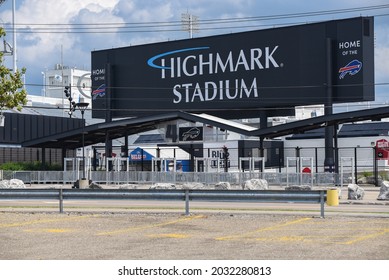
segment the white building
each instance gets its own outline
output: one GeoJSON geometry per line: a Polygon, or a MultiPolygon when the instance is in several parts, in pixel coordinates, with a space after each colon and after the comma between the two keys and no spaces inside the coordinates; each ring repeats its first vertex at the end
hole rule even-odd
{"type": "MultiPolygon", "coordinates": [[[[88,102],[89,104],[88,108],[92,109],[91,92],[91,84],[90,71],[82,70],[56,64],[53,69],[42,72],[43,84],[42,91],[42,95],[27,95],[28,102],[26,107],[24,107],[22,113],[31,114],[35,114],[51,116],[56,116],[69,117],[70,102],[65,95],[65,86],[71,86],[71,93],[72,101],[77,102],[88,102]]],[[[100,122],[97,120],[91,120],[91,111],[87,110],[85,113],[85,117],[87,125],[93,123],[100,122]]],[[[72,117],[81,117],[80,113],[76,110],[72,115],[72,117]]]]}
{"type": "Polygon", "coordinates": [[[90,71],[82,70],[75,68],[71,68],[64,66],[60,64],[56,64],[54,69],[42,72],[43,80],[43,89],[42,89],[44,97],[58,98],[62,99],[65,98],[64,89],[65,86],[71,86],[72,99],[78,102],[84,99],[91,99],[91,82],[90,71]]]}

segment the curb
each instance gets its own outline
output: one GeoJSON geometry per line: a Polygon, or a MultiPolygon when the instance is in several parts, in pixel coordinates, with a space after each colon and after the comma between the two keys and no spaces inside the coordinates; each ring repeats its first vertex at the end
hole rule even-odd
{"type": "Polygon", "coordinates": [[[349,200],[350,201],[340,201],[339,204],[348,205],[388,205],[389,207],[389,200],[387,201],[363,201],[357,200],[353,201],[349,200]]]}

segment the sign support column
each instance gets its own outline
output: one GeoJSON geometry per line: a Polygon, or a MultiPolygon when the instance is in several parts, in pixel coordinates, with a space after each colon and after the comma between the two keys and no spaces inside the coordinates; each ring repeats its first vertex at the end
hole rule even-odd
{"type": "MultiPolygon", "coordinates": [[[[332,69],[333,65],[332,60],[333,60],[332,49],[332,39],[327,37],[326,44],[326,77],[327,75],[326,81],[326,98],[324,106],[325,106],[324,111],[326,116],[333,115],[333,106],[332,108],[333,100],[333,92],[332,69]]],[[[333,173],[335,168],[334,153],[334,146],[333,142],[334,134],[334,127],[327,124],[325,128],[325,150],[324,171],[333,173]]]]}
{"type": "MultiPolygon", "coordinates": [[[[106,86],[105,103],[105,122],[107,123],[112,122],[112,114],[111,110],[112,108],[111,104],[112,88],[112,68],[110,63],[105,64],[105,80],[106,86]]],[[[105,146],[105,154],[106,158],[108,158],[112,157],[112,141],[110,138],[109,132],[107,129],[106,133],[105,146]]],[[[112,162],[109,162],[109,166],[105,167],[109,170],[112,170],[112,162]]]]}

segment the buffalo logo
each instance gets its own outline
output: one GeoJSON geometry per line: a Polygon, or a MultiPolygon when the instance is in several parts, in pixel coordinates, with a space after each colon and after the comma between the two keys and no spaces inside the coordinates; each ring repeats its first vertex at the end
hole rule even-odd
{"type": "Polygon", "coordinates": [[[362,62],[361,62],[357,60],[353,60],[345,66],[339,69],[339,74],[340,72],[339,79],[343,79],[347,74],[354,75],[358,73],[361,70],[362,66],[362,62]]]}
{"type": "Polygon", "coordinates": [[[187,138],[194,139],[198,137],[200,133],[200,129],[196,127],[195,127],[191,128],[191,129],[187,131],[182,134],[183,140],[183,141],[187,141],[189,139],[187,138]]]}
{"type": "Polygon", "coordinates": [[[106,87],[105,84],[103,84],[99,86],[96,90],[92,91],[92,97],[94,101],[97,97],[101,97],[105,96],[105,91],[106,87]]]}

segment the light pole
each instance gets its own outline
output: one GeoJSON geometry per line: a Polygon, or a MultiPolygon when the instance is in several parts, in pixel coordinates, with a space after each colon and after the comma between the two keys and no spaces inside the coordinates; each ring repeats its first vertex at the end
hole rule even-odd
{"type": "Polygon", "coordinates": [[[81,112],[83,124],[82,131],[82,149],[83,167],[83,176],[81,180],[79,181],[79,185],[81,188],[81,182],[82,180],[84,184],[86,184],[90,183],[88,181],[85,183],[85,180],[87,180],[85,174],[85,152],[84,133],[85,125],[84,118],[84,114],[89,104],[90,103],[84,102],[80,102],[75,104],[76,108],[78,108],[81,112]]]}
{"type": "Polygon", "coordinates": [[[187,12],[186,14],[182,14],[181,17],[182,26],[182,30],[190,32],[189,33],[189,38],[193,38],[193,33],[195,32],[199,32],[198,23],[198,17],[190,14],[187,12]]]}
{"type": "Polygon", "coordinates": [[[45,87],[46,82],[45,77],[46,79],[45,72],[41,72],[43,80],[43,96],[46,97],[46,85],[45,87]]]}

